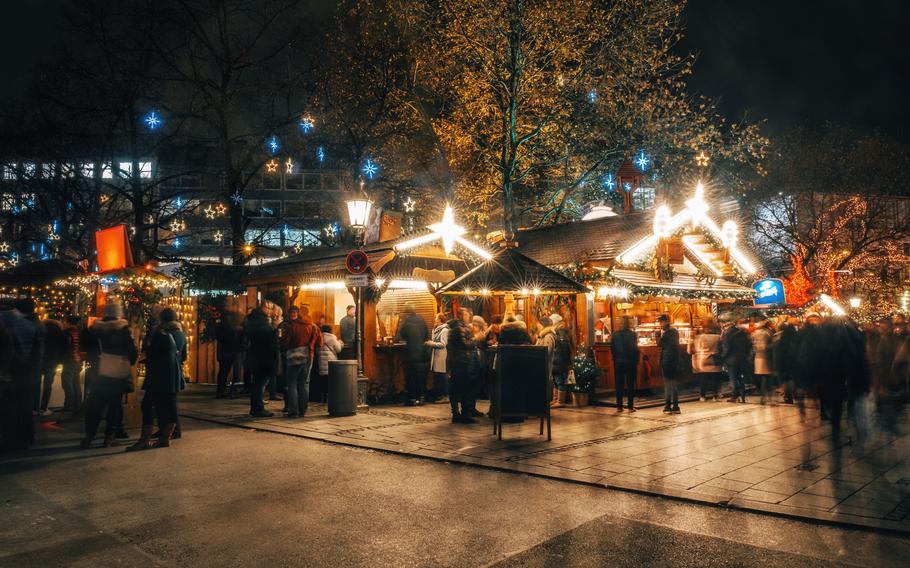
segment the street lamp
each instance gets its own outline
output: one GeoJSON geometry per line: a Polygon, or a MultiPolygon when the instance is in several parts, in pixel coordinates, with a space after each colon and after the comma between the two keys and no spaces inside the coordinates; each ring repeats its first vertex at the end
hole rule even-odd
{"type": "Polygon", "coordinates": [[[349,224],[354,232],[356,244],[359,246],[363,244],[363,238],[373,205],[371,200],[364,198],[354,198],[346,201],[349,219],[349,224]]]}

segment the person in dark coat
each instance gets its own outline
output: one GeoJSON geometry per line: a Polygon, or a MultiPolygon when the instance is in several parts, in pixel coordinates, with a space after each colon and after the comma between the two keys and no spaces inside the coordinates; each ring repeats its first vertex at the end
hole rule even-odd
{"type": "Polygon", "coordinates": [[[774,337],[772,344],[772,362],[776,376],[784,388],[784,403],[790,404],[794,402],[795,379],[797,372],[798,350],[797,329],[798,319],[790,318],[781,327],[774,337]]]}
{"type": "Polygon", "coordinates": [[[142,433],[140,438],[134,445],[129,447],[127,451],[149,449],[153,447],[168,447],[178,424],[177,403],[177,393],[186,387],[183,371],[183,365],[187,357],[187,338],[177,319],[177,313],[172,308],[164,308],[159,315],[160,322],[147,342],[146,357],[146,377],[142,387],[145,392],[142,402],[142,433]],[[157,443],[152,442],[154,423],[157,418],[159,433],[157,443]]]}
{"type": "Polygon", "coordinates": [[[721,360],[727,373],[731,386],[731,397],[728,402],[746,402],[746,379],[750,376],[752,359],[753,345],[749,335],[733,321],[727,321],[721,337],[721,360]]]}
{"type": "Polygon", "coordinates": [[[346,308],[346,313],[339,322],[340,334],[339,338],[344,346],[338,358],[342,360],[353,360],[357,359],[356,346],[357,333],[356,310],[355,305],[348,305],[346,308]]]}
{"type": "Polygon", "coordinates": [[[662,330],[658,343],[660,353],[659,360],[665,383],[665,406],[663,412],[676,414],[680,413],[678,393],[678,377],[680,365],[679,340],[679,335],[677,330],[671,326],[669,318],[665,313],[657,318],[662,330]]]}
{"type": "Polygon", "coordinates": [[[123,418],[122,400],[124,395],[134,390],[133,385],[132,368],[138,357],[138,351],[134,342],[129,324],[123,317],[122,306],[118,303],[107,303],[104,309],[104,317],[94,323],[90,329],[90,340],[98,343],[99,354],[97,375],[86,403],[85,424],[85,436],[80,445],[84,448],[88,448],[94,439],[103,417],[105,421],[105,432],[104,447],[117,446],[116,431],[122,426],[123,418]]]}
{"type": "Polygon", "coordinates": [[[637,334],[631,330],[630,319],[627,315],[620,320],[620,329],[613,334],[611,340],[611,350],[613,362],[616,391],[617,412],[623,412],[623,397],[627,396],[628,408],[629,412],[635,412],[634,403],[635,384],[640,354],[637,334]]]}
{"type": "Polygon", "coordinates": [[[26,450],[33,441],[34,428],[32,415],[33,401],[33,377],[40,367],[43,348],[43,337],[37,325],[25,317],[25,314],[16,307],[7,304],[0,307],[0,327],[3,331],[0,341],[0,418],[0,448],[4,451],[26,450]]]}
{"type": "Polygon", "coordinates": [[[448,321],[449,331],[446,347],[447,356],[446,366],[450,374],[450,400],[453,423],[476,423],[476,419],[471,415],[471,411],[474,407],[474,401],[470,400],[472,383],[473,363],[472,359],[476,350],[476,343],[470,329],[459,318],[448,321]]]}
{"type": "Polygon", "coordinates": [[[46,319],[40,322],[44,332],[44,358],[41,373],[43,379],[36,384],[34,395],[34,409],[39,415],[47,413],[52,389],[58,366],[63,365],[68,353],[69,339],[61,322],[54,319],[46,319]]]}
{"type": "Polygon", "coordinates": [[[263,399],[264,390],[278,370],[278,362],[280,355],[279,339],[277,333],[269,324],[268,317],[262,309],[258,307],[250,312],[243,331],[245,341],[247,346],[245,365],[252,377],[252,384],[250,392],[250,415],[256,417],[270,417],[274,414],[265,410],[263,399]]]}
{"type": "Polygon", "coordinates": [[[530,345],[533,343],[527,329],[525,322],[518,320],[514,314],[507,314],[500,328],[498,339],[498,345],[530,345]]]}
{"type": "Polygon", "coordinates": [[[65,332],[68,338],[67,347],[67,353],[63,363],[63,368],[61,378],[65,396],[64,405],[64,411],[78,412],[82,405],[82,389],[80,374],[82,365],[81,346],[81,319],[77,316],[71,315],[66,318],[65,332]]]}
{"type": "Polygon", "coordinates": [[[422,401],[426,377],[425,362],[427,351],[425,344],[429,337],[429,333],[425,321],[416,312],[414,306],[409,304],[404,307],[404,315],[400,321],[396,341],[405,341],[404,353],[406,382],[408,394],[408,399],[405,404],[409,406],[419,405],[422,401]]]}
{"type": "Polygon", "coordinates": [[[216,355],[219,367],[217,382],[216,398],[234,398],[234,384],[242,381],[243,344],[242,335],[242,327],[237,313],[232,311],[225,311],[216,329],[217,350],[216,355]],[[231,384],[227,384],[228,373],[231,375],[231,384]]]}

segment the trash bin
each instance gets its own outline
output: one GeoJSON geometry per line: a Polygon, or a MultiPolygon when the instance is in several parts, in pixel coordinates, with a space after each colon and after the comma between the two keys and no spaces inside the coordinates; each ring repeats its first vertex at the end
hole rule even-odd
{"type": "Polygon", "coordinates": [[[328,411],[330,416],[348,416],[356,414],[358,384],[357,379],[357,360],[336,360],[328,362],[329,369],[328,384],[328,411]]]}

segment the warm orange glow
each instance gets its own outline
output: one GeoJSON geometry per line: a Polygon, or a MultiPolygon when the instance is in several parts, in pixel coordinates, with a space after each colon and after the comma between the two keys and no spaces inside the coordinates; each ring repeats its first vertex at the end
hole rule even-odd
{"type": "Polygon", "coordinates": [[[134,265],[129,244],[127,237],[125,225],[119,225],[105,229],[96,232],[97,263],[99,272],[104,272],[121,269],[134,265]]]}

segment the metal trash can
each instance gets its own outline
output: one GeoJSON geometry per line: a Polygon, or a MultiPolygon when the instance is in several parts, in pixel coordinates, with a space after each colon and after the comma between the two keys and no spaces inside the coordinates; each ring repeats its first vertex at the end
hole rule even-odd
{"type": "Polygon", "coordinates": [[[358,381],[357,380],[357,360],[336,360],[328,362],[329,370],[327,395],[328,399],[328,411],[330,416],[348,416],[356,414],[358,381]]]}

